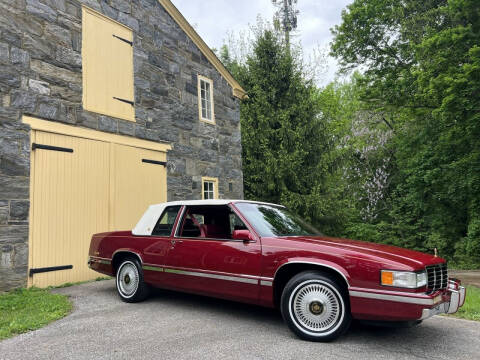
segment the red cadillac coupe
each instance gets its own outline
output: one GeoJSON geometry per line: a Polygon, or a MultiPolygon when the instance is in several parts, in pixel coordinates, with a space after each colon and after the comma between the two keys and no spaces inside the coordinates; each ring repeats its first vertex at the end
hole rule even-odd
{"type": "Polygon", "coordinates": [[[448,277],[446,261],[439,257],[396,247],[365,242],[327,237],[282,206],[273,204],[239,200],[173,201],[150,206],[132,231],[120,231],[96,234],[92,237],[88,263],[90,268],[104,274],[115,276],[118,293],[123,302],[139,302],[146,298],[152,286],[279,308],[288,327],[303,340],[328,341],[336,338],[346,331],[352,319],[382,322],[407,322],[414,324],[439,313],[454,313],[464,304],[465,288],[460,285],[460,281],[448,277]]]}

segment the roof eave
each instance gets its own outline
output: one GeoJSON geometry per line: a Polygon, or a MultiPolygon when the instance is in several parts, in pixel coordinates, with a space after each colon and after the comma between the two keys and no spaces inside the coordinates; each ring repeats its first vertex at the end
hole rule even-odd
{"type": "Polygon", "coordinates": [[[158,0],[159,2],[180,27],[195,44],[209,61],[226,80],[232,88],[233,97],[234,96],[240,99],[248,97],[245,91],[225,67],[215,54],[208,46],[180,12],[170,0],[158,0]]]}

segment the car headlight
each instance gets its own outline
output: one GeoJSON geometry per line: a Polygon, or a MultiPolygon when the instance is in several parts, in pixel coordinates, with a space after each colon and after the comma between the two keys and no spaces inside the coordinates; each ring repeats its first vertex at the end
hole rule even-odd
{"type": "Polygon", "coordinates": [[[426,271],[420,272],[397,271],[385,270],[381,270],[381,285],[387,286],[407,288],[418,288],[426,285],[427,281],[426,271]]]}

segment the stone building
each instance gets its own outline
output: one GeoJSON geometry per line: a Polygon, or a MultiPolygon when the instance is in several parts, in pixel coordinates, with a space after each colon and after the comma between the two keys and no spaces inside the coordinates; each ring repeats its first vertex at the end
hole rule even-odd
{"type": "Polygon", "coordinates": [[[240,100],[246,95],[241,87],[169,0],[1,0],[0,5],[0,291],[27,285],[44,286],[89,279],[97,276],[85,266],[91,233],[132,228],[148,204],[169,200],[212,198],[243,198],[243,182],[241,166],[240,100]]]}

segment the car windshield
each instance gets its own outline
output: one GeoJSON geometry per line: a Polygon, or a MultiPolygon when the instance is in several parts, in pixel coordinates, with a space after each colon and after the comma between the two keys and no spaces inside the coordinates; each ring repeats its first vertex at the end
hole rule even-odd
{"type": "Polygon", "coordinates": [[[236,203],[235,205],[246,218],[250,224],[254,227],[258,234],[263,237],[284,236],[294,236],[317,235],[322,235],[319,231],[312,226],[306,223],[297,216],[285,208],[284,207],[269,205],[250,203],[236,203]]]}

